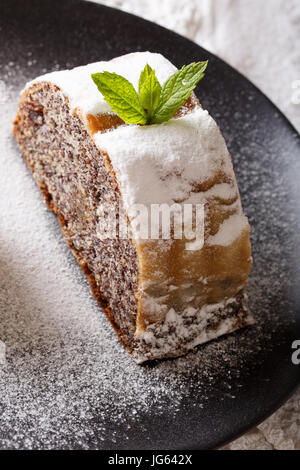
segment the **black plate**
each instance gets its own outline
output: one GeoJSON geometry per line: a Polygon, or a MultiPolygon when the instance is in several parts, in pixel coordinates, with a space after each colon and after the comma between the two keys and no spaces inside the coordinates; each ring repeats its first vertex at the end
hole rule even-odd
{"type": "MultiPolygon", "coordinates": [[[[156,25],[120,11],[76,0],[1,0],[0,13],[0,78],[7,79],[7,63],[16,64],[8,80],[18,89],[22,88],[25,81],[47,70],[68,68],[138,50],[160,51],[178,66],[197,60],[210,59],[207,77],[199,86],[198,95],[204,107],[210,110],[222,129],[233,157],[244,207],[252,226],[254,266],[248,288],[250,307],[257,319],[257,325],[201,348],[184,359],[148,366],[142,369],[147,376],[149,392],[153,393],[151,380],[155,370],[162,370],[162,380],[167,383],[167,379],[181,375],[181,390],[177,390],[176,415],[172,409],[172,400],[163,395],[161,402],[153,397],[153,406],[138,412],[134,419],[131,412],[123,423],[106,416],[100,426],[106,426],[105,439],[98,437],[98,409],[94,407],[90,420],[83,420],[80,437],[66,416],[60,420],[59,410],[55,418],[56,428],[42,431],[33,425],[33,416],[18,420],[12,416],[2,425],[1,447],[28,447],[26,436],[33,447],[160,449],[192,449],[215,448],[238,436],[274,412],[290,395],[300,382],[300,367],[291,364],[292,342],[300,337],[300,291],[299,287],[300,241],[299,183],[300,179],[300,142],[298,134],[276,107],[256,88],[232,68],[194,43],[156,25]],[[185,360],[190,364],[185,373],[182,365],[185,360]],[[204,368],[203,363],[208,359],[211,363],[204,368]],[[28,54],[31,54],[32,62],[28,65],[28,54]]],[[[22,385],[15,406],[15,417],[22,411],[22,385]]],[[[74,396],[80,395],[82,384],[79,379],[75,384],[74,396]]],[[[33,387],[33,401],[36,392],[33,387]]]]}

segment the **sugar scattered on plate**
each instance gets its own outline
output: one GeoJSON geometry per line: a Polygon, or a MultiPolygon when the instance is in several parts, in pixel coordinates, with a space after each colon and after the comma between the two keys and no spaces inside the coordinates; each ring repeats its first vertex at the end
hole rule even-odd
{"type": "Polygon", "coordinates": [[[2,86],[0,122],[0,240],[0,338],[6,345],[6,365],[0,375],[0,448],[115,448],[128,445],[137,434],[151,447],[147,422],[155,423],[157,446],[171,426],[173,435],[180,435],[178,416],[182,416],[186,406],[205,413],[212,396],[219,396],[222,401],[235,400],[237,389],[259,364],[261,349],[275,348],[274,339],[283,322],[269,308],[268,292],[281,292],[282,280],[277,271],[281,266],[269,266],[267,275],[263,276],[261,271],[254,272],[249,285],[250,306],[257,319],[256,326],[208,344],[182,358],[160,362],[142,367],[135,364],[118,341],[104,314],[91,295],[88,283],[62,239],[56,217],[48,211],[11,135],[12,122],[17,108],[17,91],[2,86]]]}

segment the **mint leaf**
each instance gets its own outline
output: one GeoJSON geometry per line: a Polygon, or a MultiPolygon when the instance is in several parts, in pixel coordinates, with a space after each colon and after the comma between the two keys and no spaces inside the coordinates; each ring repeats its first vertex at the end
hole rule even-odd
{"type": "Polygon", "coordinates": [[[106,71],[99,73],[92,74],[91,77],[106,101],[123,121],[129,124],[138,124],[142,125],[155,123],[159,124],[172,118],[180,108],[185,103],[200,80],[204,77],[204,73],[208,65],[208,61],[189,64],[188,66],[183,66],[181,70],[176,71],[161,87],[154,70],[147,64],[140,75],[139,82],[139,96],[131,83],[123,77],[115,73],[111,73],[106,71]]]}
{"type": "MultiPolygon", "coordinates": [[[[145,78],[145,76],[140,79],[140,84],[139,88],[140,100],[143,107],[147,112],[148,116],[148,122],[151,122],[151,118],[154,110],[158,105],[161,91],[161,86],[155,74],[155,70],[151,70],[150,74],[145,78]]],[[[142,73],[146,72],[144,70],[142,73]]]]}
{"type": "Polygon", "coordinates": [[[159,124],[172,118],[179,109],[185,103],[200,80],[204,77],[204,73],[208,65],[208,61],[203,62],[193,63],[187,66],[183,66],[181,70],[176,71],[164,84],[161,91],[159,102],[153,114],[151,122],[159,124]]]}
{"type": "Polygon", "coordinates": [[[148,120],[147,115],[141,104],[140,100],[132,84],[123,77],[115,73],[105,72],[92,74],[92,78],[94,82],[106,101],[123,121],[129,124],[146,124],[148,120]]]}
{"type": "Polygon", "coordinates": [[[139,82],[139,94],[140,96],[141,92],[142,87],[147,79],[151,74],[153,70],[147,63],[145,67],[142,71],[140,75],[139,82]]]}

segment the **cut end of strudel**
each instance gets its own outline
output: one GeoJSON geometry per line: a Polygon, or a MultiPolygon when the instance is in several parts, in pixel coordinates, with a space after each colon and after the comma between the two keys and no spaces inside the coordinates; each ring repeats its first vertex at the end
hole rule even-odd
{"type": "Polygon", "coordinates": [[[242,206],[230,155],[218,126],[207,111],[203,110],[194,94],[171,120],[159,125],[138,126],[125,124],[112,110],[97,89],[91,78],[91,74],[103,71],[115,72],[127,78],[137,88],[140,73],[147,63],[154,69],[161,84],[177,69],[160,54],[145,52],[129,54],[106,62],[99,62],[69,70],[47,74],[28,84],[23,92],[14,126],[14,134],[26,162],[50,209],[57,214],[66,241],[89,280],[93,293],[112,324],[119,338],[137,363],[141,363],[148,360],[180,356],[201,344],[254,322],[245,305],[245,288],[251,265],[250,228],[242,206]],[[203,240],[194,239],[184,232],[182,238],[176,238],[174,229],[169,238],[144,236],[137,229],[133,207],[160,207],[164,205],[180,208],[186,205],[204,207],[203,240]],[[105,226],[108,212],[119,213],[120,209],[127,215],[127,237],[115,230],[114,236],[104,236],[98,227],[105,226]]]}

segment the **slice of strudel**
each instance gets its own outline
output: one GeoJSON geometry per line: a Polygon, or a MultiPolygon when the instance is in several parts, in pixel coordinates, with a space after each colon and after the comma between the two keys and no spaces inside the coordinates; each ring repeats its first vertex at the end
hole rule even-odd
{"type": "Polygon", "coordinates": [[[157,358],[177,357],[199,345],[254,322],[245,305],[245,288],[251,265],[250,228],[242,207],[231,158],[220,130],[208,112],[202,109],[195,95],[191,93],[179,110],[166,122],[146,125],[127,124],[100,93],[90,75],[104,72],[123,76],[138,90],[141,71],[147,67],[155,71],[158,82],[162,84],[178,70],[160,54],[144,52],[125,55],[106,62],[99,62],[69,70],[50,73],[36,79],[28,84],[22,94],[14,127],[14,134],[26,162],[50,209],[57,214],[64,238],[87,276],[94,295],[105,312],[122,343],[138,363],[157,358]]]}

